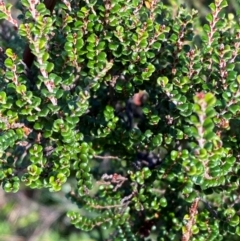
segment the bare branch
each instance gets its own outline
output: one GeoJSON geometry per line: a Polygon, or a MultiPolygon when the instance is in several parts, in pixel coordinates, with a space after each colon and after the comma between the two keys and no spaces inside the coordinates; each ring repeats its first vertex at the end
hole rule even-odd
{"type": "Polygon", "coordinates": [[[115,156],[102,156],[94,155],[94,158],[99,159],[113,159],[120,160],[120,158],[115,156]]]}

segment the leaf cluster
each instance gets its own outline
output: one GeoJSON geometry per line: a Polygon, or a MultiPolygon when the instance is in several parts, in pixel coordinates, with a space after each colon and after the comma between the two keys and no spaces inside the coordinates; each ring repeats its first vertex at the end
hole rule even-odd
{"type": "MultiPolygon", "coordinates": [[[[240,35],[238,18],[224,12],[228,4],[227,0],[215,0],[209,7],[211,12],[206,16],[207,24],[196,32],[197,11],[180,6],[174,17],[172,10],[162,3],[154,0],[146,2],[117,0],[69,2],[57,3],[52,15],[43,3],[23,0],[23,20],[18,29],[18,33],[28,44],[35,57],[34,64],[30,74],[21,57],[8,47],[0,81],[0,182],[5,192],[17,192],[21,182],[33,189],[47,188],[53,192],[61,190],[63,184],[72,178],[77,182],[68,197],[86,212],[69,211],[68,215],[73,225],[88,232],[97,226],[114,228],[112,240],[140,240],[152,233],[159,240],[222,240],[229,235],[240,235],[239,222],[239,124],[240,90],[239,59],[240,35]],[[149,98],[143,109],[145,120],[137,128],[127,131],[122,118],[115,110],[118,103],[124,103],[141,90],[148,92],[149,98]],[[162,157],[161,164],[153,167],[143,166],[137,171],[134,164],[138,153],[144,150],[162,157]]],[[[9,15],[10,5],[0,5],[1,18],[14,21],[9,15]]]]}

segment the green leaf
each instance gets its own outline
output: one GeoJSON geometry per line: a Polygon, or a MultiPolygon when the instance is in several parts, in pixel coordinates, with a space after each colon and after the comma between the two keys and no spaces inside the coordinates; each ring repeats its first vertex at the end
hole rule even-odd
{"type": "Polygon", "coordinates": [[[229,224],[234,227],[238,225],[239,223],[239,216],[238,215],[234,215],[229,221],[229,224]]]}
{"type": "Polygon", "coordinates": [[[77,50],[81,49],[84,45],[84,40],[82,38],[78,38],[76,44],[76,46],[77,50]]]}
{"type": "Polygon", "coordinates": [[[5,92],[4,91],[0,91],[0,104],[6,104],[7,98],[5,97],[7,97],[5,92]]]}
{"type": "Polygon", "coordinates": [[[169,80],[168,79],[165,75],[164,77],[158,77],[157,82],[157,84],[163,87],[165,87],[168,83],[169,80]]]}
{"type": "Polygon", "coordinates": [[[206,131],[209,130],[213,130],[214,126],[214,124],[212,120],[208,118],[208,119],[205,120],[203,124],[204,129],[206,129],[206,131]]]}
{"type": "Polygon", "coordinates": [[[233,114],[235,114],[240,111],[240,105],[238,104],[234,104],[232,105],[228,108],[233,114]]]}
{"type": "Polygon", "coordinates": [[[50,110],[46,107],[45,107],[37,114],[42,117],[46,117],[48,114],[50,110]]]}
{"type": "Polygon", "coordinates": [[[5,52],[5,53],[8,57],[12,59],[14,55],[13,51],[11,50],[13,49],[8,48],[5,52]]]}
{"type": "Polygon", "coordinates": [[[95,56],[95,53],[93,52],[88,52],[86,56],[87,56],[88,59],[93,60],[94,60],[95,56]]]}
{"type": "Polygon", "coordinates": [[[170,40],[173,42],[176,42],[178,38],[179,37],[175,34],[172,34],[169,39],[170,40]]]}
{"type": "Polygon", "coordinates": [[[96,49],[101,51],[104,50],[105,44],[105,42],[104,41],[100,41],[96,48],[96,49]]]}
{"type": "Polygon", "coordinates": [[[46,71],[49,73],[50,72],[54,69],[54,64],[50,62],[48,62],[46,67],[46,71]]]}
{"type": "Polygon", "coordinates": [[[12,69],[12,68],[14,65],[12,59],[8,58],[4,61],[4,64],[7,68],[12,69]]]}
{"type": "Polygon", "coordinates": [[[25,93],[27,89],[25,85],[19,85],[15,87],[17,88],[16,89],[17,93],[22,94],[24,94],[25,93]]]}
{"type": "Polygon", "coordinates": [[[215,96],[211,93],[207,93],[205,96],[205,100],[208,105],[208,107],[215,106],[216,102],[216,100],[215,96]]]}
{"type": "Polygon", "coordinates": [[[188,104],[186,103],[182,104],[181,104],[176,107],[183,112],[187,110],[188,110],[188,104]]]}
{"type": "Polygon", "coordinates": [[[226,0],[222,0],[220,6],[220,8],[224,8],[228,6],[228,2],[226,0]]]}
{"type": "Polygon", "coordinates": [[[150,138],[153,134],[154,133],[150,130],[146,130],[146,133],[145,131],[144,135],[146,138],[150,138]]]}
{"type": "Polygon", "coordinates": [[[171,158],[174,162],[178,157],[179,153],[177,151],[173,150],[172,152],[171,150],[171,158]]]}
{"type": "Polygon", "coordinates": [[[102,62],[106,62],[107,60],[106,61],[107,56],[105,52],[100,52],[102,53],[99,53],[97,57],[98,61],[102,62]]]}
{"type": "Polygon", "coordinates": [[[87,42],[95,44],[96,42],[96,38],[95,34],[91,34],[87,39],[87,42]]]}
{"type": "Polygon", "coordinates": [[[216,5],[213,3],[212,2],[209,6],[212,12],[215,12],[216,10],[216,5]]]}
{"type": "Polygon", "coordinates": [[[42,50],[40,49],[45,49],[46,43],[47,43],[45,39],[40,39],[38,42],[39,49],[42,50]]]}
{"type": "Polygon", "coordinates": [[[32,116],[27,116],[27,120],[30,122],[36,122],[34,121],[38,120],[38,116],[36,115],[30,115],[32,116]]]}
{"type": "Polygon", "coordinates": [[[73,50],[73,43],[71,42],[66,42],[64,46],[64,49],[68,52],[72,52],[73,50]]]}
{"type": "Polygon", "coordinates": [[[119,45],[118,43],[112,42],[108,44],[110,45],[109,46],[110,50],[115,51],[118,49],[119,45]]]}
{"type": "Polygon", "coordinates": [[[43,123],[39,122],[35,122],[34,127],[35,130],[42,130],[44,126],[43,123]]]}
{"type": "Polygon", "coordinates": [[[139,46],[144,49],[145,48],[148,46],[148,42],[147,39],[144,39],[140,41],[139,46]]]}
{"type": "Polygon", "coordinates": [[[157,147],[161,146],[162,142],[162,134],[157,134],[159,135],[154,136],[152,142],[154,145],[155,146],[159,146],[157,147]]]}
{"type": "Polygon", "coordinates": [[[93,69],[95,68],[95,61],[88,61],[87,66],[88,68],[93,69]]]}
{"type": "Polygon", "coordinates": [[[163,196],[160,200],[160,204],[162,207],[166,207],[167,205],[167,199],[164,197],[163,196]]]}
{"type": "Polygon", "coordinates": [[[240,226],[236,227],[236,233],[239,237],[240,235],[240,226]]]}
{"type": "Polygon", "coordinates": [[[206,16],[206,20],[210,23],[212,23],[213,19],[213,17],[211,13],[208,13],[206,16]]]}
{"type": "Polygon", "coordinates": [[[7,16],[4,12],[0,11],[0,19],[7,19],[7,16]]]}
{"type": "Polygon", "coordinates": [[[161,47],[161,43],[159,42],[154,42],[151,47],[154,49],[159,50],[161,47]]]}
{"type": "Polygon", "coordinates": [[[57,132],[62,128],[64,127],[64,121],[62,119],[58,119],[54,121],[53,126],[53,131],[57,132]]]}

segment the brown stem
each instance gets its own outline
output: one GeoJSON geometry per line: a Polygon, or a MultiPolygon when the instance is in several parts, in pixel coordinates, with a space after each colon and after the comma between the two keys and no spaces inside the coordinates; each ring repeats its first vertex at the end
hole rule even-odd
{"type": "MultiPolygon", "coordinates": [[[[28,44],[25,48],[23,55],[23,61],[29,69],[30,69],[34,60],[34,55],[31,51],[29,46],[28,44]]],[[[44,3],[46,7],[51,13],[52,15],[52,12],[56,4],[56,1],[58,0],[45,0],[44,3]]]]}

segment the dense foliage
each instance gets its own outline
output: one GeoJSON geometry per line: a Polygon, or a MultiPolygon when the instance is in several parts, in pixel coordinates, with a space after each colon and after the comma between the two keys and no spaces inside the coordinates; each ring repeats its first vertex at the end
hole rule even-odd
{"type": "Polygon", "coordinates": [[[191,11],[180,5],[177,12],[157,1],[128,1],[118,0],[57,2],[52,13],[40,1],[22,0],[22,22],[19,26],[10,13],[11,5],[0,4],[0,16],[15,25],[18,35],[27,42],[35,57],[33,66],[29,69],[19,53],[10,48],[5,49],[4,65],[1,70],[0,88],[0,182],[5,192],[18,192],[21,182],[32,189],[48,188],[52,193],[61,190],[63,184],[71,180],[73,190],[66,196],[79,207],[79,211],[69,211],[67,215],[76,228],[89,231],[99,226],[111,229],[110,240],[142,240],[150,234],[153,240],[225,240],[240,236],[239,217],[239,164],[240,160],[239,145],[240,82],[239,65],[240,28],[237,16],[223,12],[228,4],[226,0],[217,0],[209,6],[210,12],[205,19],[209,22],[200,28],[196,9],[191,11]],[[125,123],[129,117],[125,105],[128,99],[142,91],[147,92],[149,97],[143,107],[144,119],[135,128],[128,130],[125,123]],[[157,156],[159,161],[152,164],[150,159],[157,156]]]}

